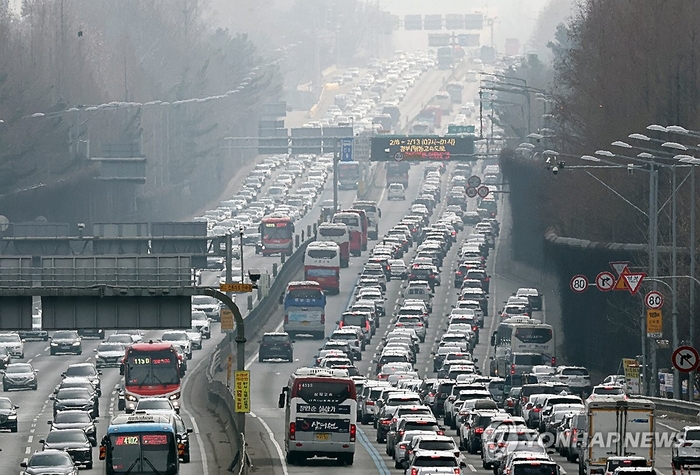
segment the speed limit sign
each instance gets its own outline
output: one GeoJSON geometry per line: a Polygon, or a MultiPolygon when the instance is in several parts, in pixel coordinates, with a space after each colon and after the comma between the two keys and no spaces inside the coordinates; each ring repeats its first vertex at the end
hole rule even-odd
{"type": "Polygon", "coordinates": [[[576,275],[571,278],[570,285],[571,290],[577,293],[582,293],[586,291],[588,287],[589,282],[586,276],[582,275],[576,275]]]}
{"type": "Polygon", "coordinates": [[[649,291],[645,296],[645,305],[650,309],[658,309],[662,307],[664,303],[664,298],[662,294],[658,291],[649,291]]]}

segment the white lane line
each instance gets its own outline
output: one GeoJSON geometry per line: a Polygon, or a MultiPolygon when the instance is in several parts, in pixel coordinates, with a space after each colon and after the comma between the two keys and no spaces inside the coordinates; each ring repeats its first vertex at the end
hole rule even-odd
{"type": "Polygon", "coordinates": [[[31,452],[31,447],[26,447],[25,450],[25,454],[30,454],[31,452]]]}
{"type": "Polygon", "coordinates": [[[27,443],[31,444],[33,441],[33,435],[30,435],[28,438],[27,443]]]}
{"type": "Polygon", "coordinates": [[[475,472],[478,470],[471,464],[468,464],[468,466],[470,470],[470,471],[475,472]]]}
{"type": "Polygon", "coordinates": [[[254,412],[250,412],[251,416],[258,419],[265,429],[269,436],[277,452],[279,460],[281,461],[281,464],[284,475],[289,475],[289,474],[284,454],[280,445],[277,441],[275,437],[273,432],[265,420],[257,416],[254,412]]]}
{"type": "MultiPolygon", "coordinates": [[[[208,468],[208,462],[205,447],[200,432],[199,428],[195,419],[191,413],[184,407],[181,407],[181,411],[185,413],[190,420],[193,426],[194,433],[199,447],[202,459],[202,473],[205,474],[209,473],[208,468]]],[[[206,358],[202,358],[192,371],[196,373],[201,365],[209,359],[206,358]]],[[[182,393],[185,393],[185,388],[190,379],[188,378],[184,380],[182,387],[182,393]]]]}
{"type": "Polygon", "coordinates": [[[50,350],[50,346],[48,346],[43,350],[46,351],[50,350]]]}
{"type": "Polygon", "coordinates": [[[41,352],[40,354],[38,354],[34,357],[37,358],[41,356],[41,352]]]}
{"type": "Polygon", "coordinates": [[[658,422],[657,420],[657,424],[661,426],[671,430],[674,431],[678,431],[678,429],[661,422],[658,422]]]}
{"type": "Polygon", "coordinates": [[[566,475],[567,473],[563,467],[560,467],[560,470],[559,470],[562,475],[566,475]]]}
{"type": "Polygon", "coordinates": [[[30,363],[34,360],[33,359],[29,359],[25,362],[30,363]]]}

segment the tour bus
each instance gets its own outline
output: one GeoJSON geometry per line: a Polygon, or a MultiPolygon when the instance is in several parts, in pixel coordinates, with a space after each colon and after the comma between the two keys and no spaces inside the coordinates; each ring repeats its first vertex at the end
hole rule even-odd
{"type": "Polygon", "coordinates": [[[348,227],[343,223],[321,223],[317,229],[317,237],[318,241],[329,241],[334,242],[339,245],[340,261],[340,268],[347,268],[349,264],[349,255],[350,235],[348,231],[348,227]]]}
{"type": "Polygon", "coordinates": [[[544,324],[539,320],[521,316],[506,318],[499,324],[497,330],[491,335],[491,344],[494,348],[494,357],[491,363],[491,375],[504,377],[511,373],[512,355],[517,354],[536,354],[542,356],[542,361],[556,367],[556,343],[554,330],[551,325],[544,324]]]}
{"type": "Polygon", "coordinates": [[[308,244],[305,252],[304,261],[304,270],[305,280],[318,282],[325,291],[334,294],[339,294],[340,272],[340,248],[336,243],[329,241],[315,241],[308,244]]]}
{"type": "Polygon", "coordinates": [[[285,443],[286,459],[289,464],[302,464],[309,458],[315,456],[337,458],[340,463],[353,465],[357,432],[356,422],[357,397],[355,384],[345,369],[315,368],[299,368],[291,376],[287,386],[282,388],[278,405],[285,410],[285,443]]]}
{"type": "Polygon", "coordinates": [[[349,209],[341,210],[341,212],[349,212],[358,214],[360,218],[361,232],[361,243],[362,245],[361,250],[366,252],[368,244],[368,234],[369,222],[367,216],[367,214],[364,210],[352,208],[353,209],[349,209]]]}
{"type": "Polygon", "coordinates": [[[105,461],[105,470],[107,475],[127,474],[150,475],[177,475],[179,470],[179,455],[176,430],[173,424],[162,422],[161,418],[146,414],[130,416],[126,423],[110,425],[101,443],[99,450],[99,459],[105,461]]]}
{"type": "Polygon", "coordinates": [[[338,188],[342,190],[357,190],[360,179],[360,163],[356,161],[340,161],[337,166],[338,176],[338,188]]]}
{"type": "Polygon", "coordinates": [[[281,254],[285,253],[289,256],[293,254],[294,234],[294,224],[292,218],[286,214],[278,213],[274,213],[262,218],[259,229],[261,235],[262,251],[262,256],[269,256],[275,254],[281,254]]]}
{"type": "Polygon", "coordinates": [[[361,219],[358,214],[343,211],[334,214],[332,220],[333,223],[341,223],[346,225],[349,235],[349,253],[354,256],[360,256],[362,249],[362,229],[361,219]]]}
{"type": "Polygon", "coordinates": [[[119,372],[124,375],[124,394],[127,412],[132,412],[138,404],[139,397],[161,397],[168,398],[174,407],[179,407],[179,400],[181,392],[181,373],[179,355],[171,343],[155,342],[132,343],[126,350],[125,355],[119,372]]]}
{"type": "Polygon", "coordinates": [[[352,205],[352,209],[364,210],[367,216],[368,222],[368,239],[374,240],[378,239],[379,231],[379,220],[383,214],[375,201],[355,200],[352,205]]]}
{"type": "Polygon", "coordinates": [[[326,297],[320,284],[313,281],[291,281],[287,286],[285,293],[282,297],[285,312],[284,319],[284,330],[292,337],[298,334],[309,334],[318,339],[325,339],[325,313],[326,297]]]}

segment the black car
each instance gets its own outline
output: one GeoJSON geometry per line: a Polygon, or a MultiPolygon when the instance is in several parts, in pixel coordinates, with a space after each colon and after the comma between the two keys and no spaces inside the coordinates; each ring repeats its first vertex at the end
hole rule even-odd
{"type": "Polygon", "coordinates": [[[99,404],[95,404],[95,400],[89,390],[84,388],[67,388],[59,390],[55,395],[48,396],[54,401],[53,408],[53,414],[56,415],[58,411],[69,410],[81,410],[89,412],[94,417],[99,417],[99,404]]]}
{"type": "Polygon", "coordinates": [[[79,410],[58,411],[53,420],[46,421],[51,431],[69,429],[79,429],[83,430],[90,441],[93,447],[97,445],[97,435],[96,420],[92,418],[88,412],[79,410]]]}
{"type": "Polygon", "coordinates": [[[53,355],[60,353],[70,353],[80,355],[82,354],[82,344],[80,336],[76,330],[61,330],[55,332],[51,338],[50,349],[50,354],[53,355]]]}
{"type": "Polygon", "coordinates": [[[434,266],[427,265],[421,264],[415,264],[411,266],[410,273],[408,279],[409,282],[417,280],[423,280],[428,282],[430,286],[433,292],[435,287],[440,285],[439,278],[440,277],[436,274],[434,266]]]}
{"type": "Polygon", "coordinates": [[[63,430],[56,430],[49,432],[45,439],[38,440],[43,446],[43,450],[52,449],[61,450],[69,454],[75,465],[83,465],[88,469],[92,469],[93,464],[92,453],[92,445],[85,433],[82,429],[67,429],[63,430]]]}
{"type": "Polygon", "coordinates": [[[68,377],[70,378],[65,378],[58,384],[54,390],[54,394],[57,394],[61,389],[72,388],[80,388],[87,389],[90,393],[93,400],[97,405],[100,394],[97,389],[91,381],[85,378],[79,377],[68,377]]]}
{"type": "Polygon", "coordinates": [[[8,348],[4,347],[0,346],[0,369],[6,369],[7,367],[11,362],[11,355],[7,349],[8,348]]]}
{"type": "Polygon", "coordinates": [[[20,463],[20,467],[23,467],[25,475],[43,475],[47,474],[56,475],[78,475],[78,469],[74,463],[70,455],[62,450],[51,449],[37,452],[30,457],[28,461],[20,463]]]}
{"type": "Polygon", "coordinates": [[[8,429],[12,432],[17,432],[18,428],[17,421],[18,419],[17,410],[19,406],[12,403],[9,397],[0,397],[0,429],[8,429]]]}
{"type": "Polygon", "coordinates": [[[2,382],[3,386],[3,391],[8,391],[11,389],[26,389],[37,390],[38,384],[37,374],[38,370],[34,369],[30,363],[11,363],[3,372],[2,382]]]}
{"type": "Polygon", "coordinates": [[[101,389],[100,376],[102,373],[96,369],[95,365],[91,363],[76,363],[70,365],[62,375],[64,378],[73,377],[86,378],[94,385],[99,395],[101,395],[101,389]]]}
{"type": "Polygon", "coordinates": [[[190,443],[189,436],[194,430],[185,426],[184,422],[180,416],[176,414],[175,418],[176,434],[178,446],[178,453],[179,457],[183,463],[190,463],[190,443]]]}
{"type": "Polygon", "coordinates": [[[292,363],[293,360],[293,351],[292,340],[288,333],[284,332],[270,332],[264,334],[259,346],[259,361],[262,362],[267,359],[275,358],[276,359],[284,359],[292,363]]]}
{"type": "Polygon", "coordinates": [[[105,338],[105,330],[103,329],[90,328],[90,329],[78,329],[78,335],[84,338],[103,339],[105,338]]]}

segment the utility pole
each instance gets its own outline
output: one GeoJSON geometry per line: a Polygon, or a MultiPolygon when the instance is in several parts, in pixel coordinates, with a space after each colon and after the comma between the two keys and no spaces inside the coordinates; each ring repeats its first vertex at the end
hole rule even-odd
{"type": "MultiPolygon", "coordinates": [[[[691,175],[690,188],[690,243],[689,247],[690,253],[690,275],[694,277],[696,274],[696,251],[695,246],[696,240],[695,231],[696,207],[695,174],[695,166],[690,171],[691,175]]],[[[695,304],[695,290],[696,283],[691,279],[689,293],[689,342],[691,347],[694,347],[694,332],[695,304]]],[[[694,401],[694,390],[695,386],[696,372],[692,371],[689,375],[688,384],[688,401],[694,401]]]]}
{"type": "Polygon", "coordinates": [[[339,145],[340,139],[335,139],[334,146],[333,169],[333,202],[334,206],[333,213],[336,213],[338,210],[338,172],[339,150],[339,145]]]}
{"type": "MultiPolygon", "coordinates": [[[[673,349],[678,348],[679,344],[678,328],[677,291],[677,259],[677,200],[676,196],[677,186],[677,178],[676,167],[673,167],[672,172],[672,275],[674,276],[672,279],[672,327],[673,349]]],[[[674,368],[673,389],[673,395],[674,399],[680,399],[681,395],[680,374],[678,370],[674,368]]]]}

